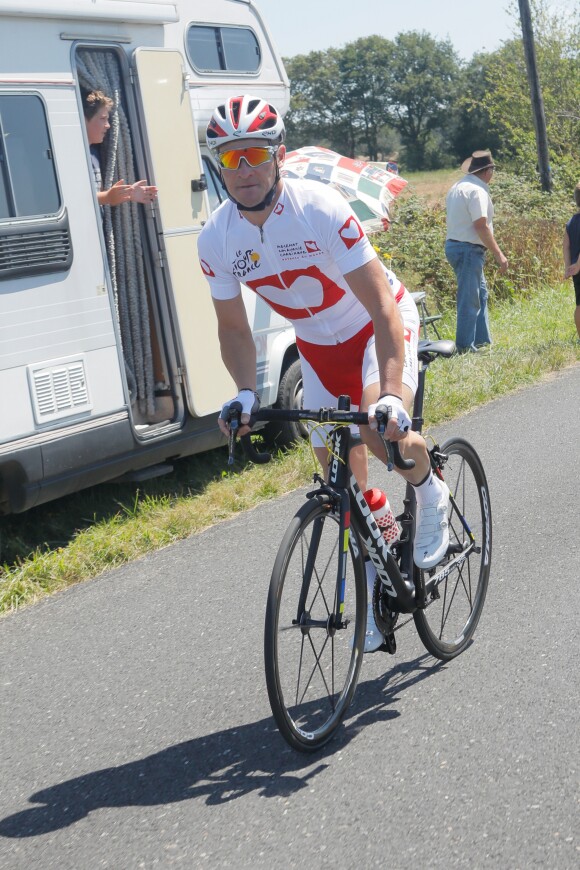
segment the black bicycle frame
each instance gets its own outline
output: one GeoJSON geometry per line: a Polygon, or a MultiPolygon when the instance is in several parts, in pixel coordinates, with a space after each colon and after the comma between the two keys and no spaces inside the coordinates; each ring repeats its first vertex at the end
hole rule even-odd
{"type": "MultiPolygon", "coordinates": [[[[389,549],[383,536],[348,464],[351,438],[350,428],[341,426],[333,429],[331,435],[332,447],[329,471],[329,486],[341,499],[340,526],[340,539],[343,546],[342,575],[337,582],[342,583],[340,603],[344,604],[344,575],[350,535],[350,524],[354,526],[374,566],[387,594],[392,598],[393,610],[406,613],[412,613],[416,608],[414,584],[403,577],[397,563],[389,549]],[[344,504],[348,498],[348,505],[344,504]]],[[[357,412],[353,412],[353,420],[349,419],[346,397],[339,397],[338,410],[344,412],[344,422],[356,422],[357,412]]]]}
{"type": "MultiPolygon", "coordinates": [[[[337,579],[337,600],[336,627],[340,626],[344,607],[346,564],[352,523],[374,565],[386,593],[390,597],[393,611],[411,613],[426,606],[427,597],[446,577],[454,566],[466,560],[470,550],[475,544],[467,523],[458,510],[452,494],[451,499],[459,518],[472,542],[467,548],[456,552],[454,559],[426,581],[414,564],[413,556],[414,518],[411,508],[414,498],[412,487],[407,484],[402,518],[403,537],[400,543],[394,545],[401,557],[401,568],[385,542],[352,472],[348,473],[349,468],[348,459],[351,443],[351,434],[347,424],[365,425],[369,422],[366,414],[350,410],[349,396],[339,396],[336,410],[322,408],[317,411],[266,409],[257,412],[254,420],[316,421],[320,424],[336,424],[329,435],[332,443],[328,486],[320,477],[321,489],[308,493],[308,497],[327,498],[335,510],[340,507],[340,526],[339,530],[342,552],[337,579]]],[[[423,425],[422,411],[427,367],[438,355],[450,356],[455,350],[453,342],[444,340],[436,342],[421,342],[419,348],[419,361],[418,386],[413,407],[412,430],[421,433],[423,425]]],[[[245,451],[255,463],[269,462],[270,453],[258,453],[252,446],[250,438],[247,434],[242,439],[245,451]]],[[[308,591],[317,547],[315,538],[321,532],[313,530],[314,539],[313,560],[307,560],[308,573],[305,578],[304,595],[308,591]]],[[[395,463],[401,468],[405,468],[405,461],[401,459],[396,443],[385,442],[388,449],[395,451],[395,463]]],[[[235,442],[235,431],[233,425],[230,440],[230,459],[233,460],[233,446],[235,442]]],[[[434,472],[440,475],[437,461],[431,450],[431,461],[434,472]]],[[[386,466],[391,470],[391,453],[386,466]]],[[[241,405],[237,405],[236,411],[241,412],[241,405]]]]}

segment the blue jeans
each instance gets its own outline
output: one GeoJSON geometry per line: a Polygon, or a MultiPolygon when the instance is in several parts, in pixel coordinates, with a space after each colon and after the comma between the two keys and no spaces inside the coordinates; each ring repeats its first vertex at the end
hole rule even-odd
{"type": "Polygon", "coordinates": [[[457,281],[457,312],[456,343],[458,351],[476,351],[478,346],[491,343],[488,309],[488,292],[484,274],[484,266],[486,250],[483,246],[448,239],[445,244],[445,254],[456,275],[457,281]]]}

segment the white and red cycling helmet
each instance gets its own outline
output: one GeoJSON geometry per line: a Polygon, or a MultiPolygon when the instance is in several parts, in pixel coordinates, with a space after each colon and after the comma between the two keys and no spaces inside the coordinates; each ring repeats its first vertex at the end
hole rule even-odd
{"type": "Polygon", "coordinates": [[[282,117],[274,107],[266,101],[258,97],[250,95],[243,95],[229,98],[224,104],[217,106],[212,115],[206,131],[206,141],[209,148],[213,150],[228,143],[250,138],[255,139],[263,139],[273,144],[279,144],[283,141],[285,129],[282,117]]]}

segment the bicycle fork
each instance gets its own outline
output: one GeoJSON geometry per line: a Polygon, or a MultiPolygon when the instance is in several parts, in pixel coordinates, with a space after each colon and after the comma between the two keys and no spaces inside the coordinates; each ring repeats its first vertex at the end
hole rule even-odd
{"type": "Polygon", "coordinates": [[[323,486],[321,490],[309,493],[308,497],[315,498],[327,506],[329,512],[338,510],[339,518],[339,538],[340,554],[337,571],[335,596],[333,606],[326,621],[311,619],[306,607],[312,583],[321,585],[316,573],[316,562],[323,529],[324,519],[320,517],[314,521],[306,562],[304,568],[296,618],[293,623],[301,626],[304,634],[312,627],[326,628],[329,636],[334,636],[335,632],[348,626],[348,620],[344,620],[345,595],[346,591],[346,576],[350,536],[350,515],[348,494],[345,490],[340,494],[323,486]]]}

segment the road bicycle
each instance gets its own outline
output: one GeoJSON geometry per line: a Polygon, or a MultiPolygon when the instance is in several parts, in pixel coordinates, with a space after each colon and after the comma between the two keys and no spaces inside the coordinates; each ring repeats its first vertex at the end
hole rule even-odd
{"type": "MultiPolygon", "coordinates": [[[[490,571],[492,546],[492,519],[490,497],[483,466],[474,448],[465,440],[456,436],[428,450],[434,474],[445,480],[451,492],[449,516],[450,543],[445,557],[430,571],[418,570],[413,561],[415,501],[413,488],[407,483],[402,513],[396,517],[402,529],[400,540],[389,549],[347,463],[352,439],[349,424],[368,425],[367,414],[349,411],[350,398],[343,396],[336,409],[302,410],[263,409],[256,416],[258,420],[308,421],[315,424],[333,424],[330,432],[328,481],[314,473],[315,486],[293,518],[280,545],[271,576],[265,620],[264,651],[267,688],[273,715],[283,737],[293,748],[306,752],[318,750],[335,734],[354,696],[362,662],[367,618],[367,588],[365,558],[377,569],[372,598],[375,621],[386,639],[380,649],[393,654],[396,650],[395,633],[412,619],[426,650],[437,658],[447,662],[464,651],[471,642],[484,606],[490,571]]],[[[450,357],[456,349],[452,340],[419,341],[419,381],[413,411],[413,430],[421,432],[426,369],[436,357],[450,357]]],[[[389,463],[405,464],[395,444],[385,441],[389,463]]],[[[247,435],[241,440],[256,461],[265,461],[267,454],[256,454],[247,435]]]]}

